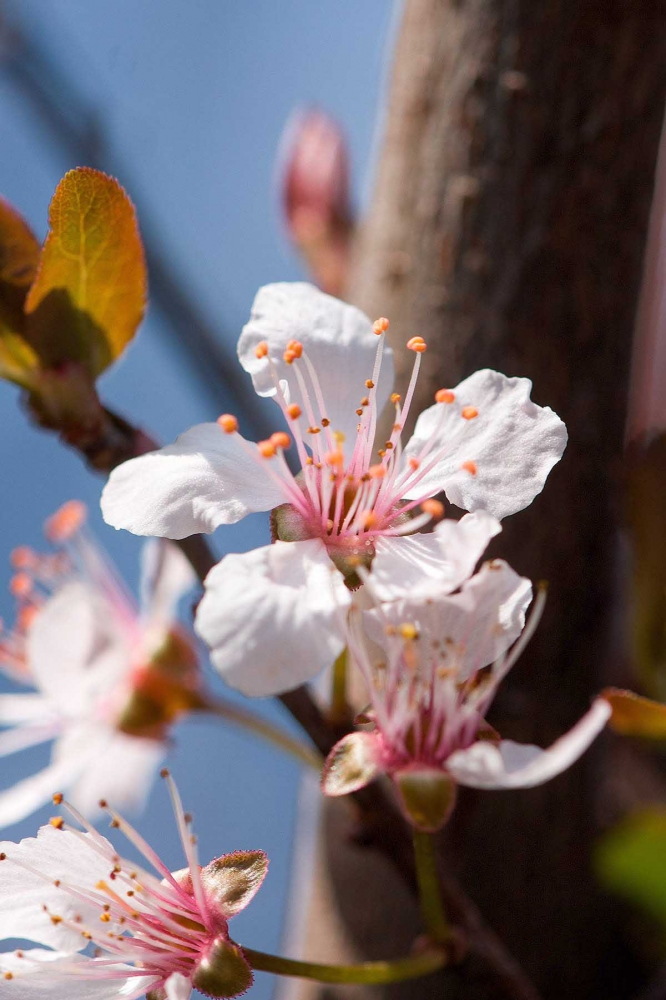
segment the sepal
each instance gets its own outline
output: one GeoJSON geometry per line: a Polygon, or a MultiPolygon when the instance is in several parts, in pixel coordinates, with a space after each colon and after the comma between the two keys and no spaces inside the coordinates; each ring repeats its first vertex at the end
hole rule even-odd
{"type": "Polygon", "coordinates": [[[246,992],[253,984],[253,973],[239,946],[228,939],[220,936],[213,943],[207,954],[199,964],[192,978],[192,984],[199,991],[212,998],[231,998],[239,996],[246,992]]]}
{"type": "Polygon", "coordinates": [[[357,732],[346,736],[333,747],[325,763],[322,778],[322,789],[325,794],[331,796],[342,796],[363,788],[382,773],[379,737],[375,733],[357,732]]]}

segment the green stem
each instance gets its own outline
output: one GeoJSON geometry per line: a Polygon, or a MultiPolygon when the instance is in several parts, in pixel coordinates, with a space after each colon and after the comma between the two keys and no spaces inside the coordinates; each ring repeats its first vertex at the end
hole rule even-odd
{"type": "Polygon", "coordinates": [[[451,933],[445,913],[441,894],[439,878],[437,869],[435,848],[432,835],[413,829],[413,836],[415,861],[421,911],[426,930],[433,941],[439,944],[445,944],[449,939],[451,933]]]}
{"type": "Polygon", "coordinates": [[[301,741],[292,737],[281,729],[250,711],[223,699],[211,699],[206,700],[201,709],[206,712],[251,732],[282,750],[310,768],[320,771],[323,763],[323,759],[318,752],[301,741]]]}
{"type": "Polygon", "coordinates": [[[330,720],[336,724],[343,724],[349,720],[350,713],[347,696],[348,651],[346,646],[334,663],[332,675],[331,700],[329,715],[330,720]]]}
{"type": "Polygon", "coordinates": [[[430,974],[444,967],[447,961],[446,954],[440,950],[431,950],[415,956],[391,961],[380,961],[363,963],[352,965],[328,965],[294,960],[268,954],[243,947],[244,955],[253,969],[281,975],[303,978],[329,983],[358,984],[387,984],[411,979],[430,974]]]}

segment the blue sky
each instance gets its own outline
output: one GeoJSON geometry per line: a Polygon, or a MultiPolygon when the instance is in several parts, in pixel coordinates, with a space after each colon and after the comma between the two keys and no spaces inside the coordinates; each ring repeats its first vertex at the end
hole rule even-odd
{"type": "MultiPolygon", "coordinates": [[[[365,199],[394,10],[391,0],[337,0],[321,4],[306,0],[277,3],[273,0],[114,0],[113,4],[78,0],[15,0],[5,5],[7,18],[29,31],[100,116],[111,169],[116,170],[144,218],[157,230],[162,248],[216,330],[233,346],[258,287],[265,282],[302,278],[299,262],[284,239],[275,190],[275,156],[284,123],[295,107],[318,103],[339,119],[348,133],[357,205],[365,199]]],[[[262,950],[278,949],[287,890],[298,770],[249,738],[209,721],[181,725],[170,764],[188,808],[194,813],[203,860],[237,848],[264,848],[272,859],[269,879],[250,909],[234,922],[234,936],[262,950]]],[[[0,383],[0,511],[0,616],[11,622],[13,610],[5,588],[10,576],[7,555],[16,544],[41,544],[41,522],[64,501],[77,496],[90,504],[92,525],[134,587],[141,541],[104,526],[97,511],[101,483],[52,437],[29,428],[13,388],[0,383]]],[[[195,422],[214,418],[221,410],[219,386],[212,393],[194,376],[168,331],[168,320],[153,309],[127,355],[101,383],[104,399],[165,442],[195,422]]],[[[61,175],[79,163],[59,146],[0,62],[0,192],[24,213],[39,235],[44,236],[49,199],[61,175]]],[[[157,785],[139,825],[173,868],[182,866],[165,789],[157,785]]],[[[241,551],[269,540],[266,517],[255,516],[214,536],[216,552],[241,551]]],[[[42,750],[2,760],[1,788],[45,762],[42,750]]],[[[4,832],[11,839],[32,834],[49,810],[4,832]]],[[[260,976],[252,997],[270,997],[271,980],[260,976]]],[[[259,706],[275,720],[283,716],[273,704],[259,706]]]]}

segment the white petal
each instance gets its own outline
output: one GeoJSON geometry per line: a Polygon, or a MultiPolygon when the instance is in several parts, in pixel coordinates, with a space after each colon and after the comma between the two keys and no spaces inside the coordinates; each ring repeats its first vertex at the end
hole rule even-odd
{"type": "Polygon", "coordinates": [[[76,733],[69,734],[67,741],[60,741],[59,753],[76,756],[79,752],[82,761],[81,772],[69,792],[69,797],[73,805],[87,817],[97,815],[99,798],[108,800],[120,812],[136,812],[144,806],[159,766],[165,755],[166,747],[160,741],[129,736],[105,726],[86,725],[79,728],[76,733]]]}
{"type": "Polygon", "coordinates": [[[612,711],[608,701],[598,697],[584,717],[566,734],[559,739],[547,750],[531,745],[523,745],[508,741],[502,741],[498,748],[489,742],[478,742],[467,749],[454,753],[447,761],[447,770],[459,783],[476,788],[499,789],[532,787],[548,781],[570,767],[585,751],[604,727],[612,711]]]}
{"type": "Polygon", "coordinates": [[[136,534],[179,539],[198,533],[210,533],[220,525],[234,523],[252,512],[270,510],[284,501],[284,495],[263,470],[262,465],[247,454],[235,435],[227,434],[215,423],[199,424],[179,436],[174,444],[124,463],[113,470],[103,491],[101,503],[104,518],[112,526],[129,530],[136,534]]]}
{"type": "Polygon", "coordinates": [[[15,785],[0,793],[0,829],[23,819],[48,802],[53,794],[63,788],[67,788],[76,777],[84,762],[80,759],[71,757],[55,761],[33,775],[16,783],[15,785]]]}
{"type": "Polygon", "coordinates": [[[197,583],[197,577],[189,562],[177,546],[161,539],[149,539],[143,546],[141,557],[141,606],[144,619],[154,625],[168,628],[172,623],[176,613],[178,602],[197,583]]]}
{"type": "Polygon", "coordinates": [[[192,990],[192,984],[190,979],[179,973],[173,973],[166,981],[164,986],[168,1000],[189,1000],[192,990]]]}
{"type": "Polygon", "coordinates": [[[85,949],[86,943],[79,930],[71,929],[64,925],[64,921],[80,914],[83,923],[99,924],[100,904],[89,904],[69,894],[64,887],[65,883],[93,890],[98,881],[108,878],[113,850],[106,840],[109,852],[105,858],[88,844],[93,840],[89,834],[79,835],[47,825],[40,828],[37,837],[22,840],[19,844],[0,842],[0,852],[6,854],[6,859],[0,862],[0,940],[8,938],[22,938],[63,951],[74,952],[85,949]],[[41,874],[43,879],[15,863],[11,859],[26,864],[41,874]],[[53,923],[49,914],[61,915],[63,922],[53,923]],[[49,913],[43,911],[43,904],[48,907],[49,913]],[[59,879],[60,887],[54,884],[59,879]]]}
{"type": "Polygon", "coordinates": [[[51,714],[48,702],[39,695],[27,693],[25,694],[6,694],[0,695],[0,725],[24,722],[42,721],[51,714]]]}
{"type": "Polygon", "coordinates": [[[231,686],[250,696],[268,696],[292,689],[313,678],[323,669],[332,664],[344,646],[340,617],[349,605],[350,595],[329,559],[322,541],[315,539],[298,542],[280,542],[240,555],[228,555],[209,574],[205,582],[205,593],[197,611],[195,629],[210,647],[213,664],[231,686]]]}
{"type": "Polygon", "coordinates": [[[91,713],[96,701],[110,690],[116,682],[130,667],[132,654],[128,643],[129,635],[98,592],[81,581],[64,585],[41,609],[29,631],[27,646],[29,663],[35,685],[49,700],[53,708],[69,718],[91,713]]]}
{"type": "Polygon", "coordinates": [[[406,621],[416,624],[422,643],[437,642],[442,653],[447,652],[451,666],[458,668],[460,680],[464,680],[476,671],[498,659],[519,636],[524,626],[526,609],[531,601],[532,592],[531,581],[521,577],[504,561],[496,560],[483,565],[480,571],[464,584],[460,593],[435,598],[430,594],[421,595],[417,593],[382,606],[382,614],[372,611],[364,614],[369,637],[383,647],[386,643],[385,621],[398,626],[406,621]]]}
{"type": "MultiPolygon", "coordinates": [[[[343,433],[349,442],[353,443],[359,418],[355,412],[361,400],[368,392],[364,382],[372,377],[378,338],[373,332],[370,320],[358,309],[326,294],[307,283],[279,283],[263,286],[255,297],[250,318],[239,339],[238,353],[241,364],[252,376],[254,388],[260,396],[274,396],[276,392],[268,359],[257,359],[255,349],[260,342],[267,341],[276,374],[289,385],[289,401],[298,403],[306,411],[293,367],[284,363],[283,354],[290,340],[300,340],[316,371],[332,429],[343,433]]],[[[380,377],[377,384],[377,401],[381,412],[393,389],[393,357],[391,349],[385,346],[380,377]]],[[[310,393],[310,382],[303,362],[301,368],[310,393]]]]}
{"type": "Polygon", "coordinates": [[[39,949],[23,949],[21,957],[17,957],[16,952],[0,953],[0,978],[4,972],[12,972],[11,987],[7,984],[7,996],[13,1000],[41,1000],[57,992],[67,997],[67,1000],[133,1000],[143,995],[160,981],[155,976],[135,976],[133,967],[120,964],[111,968],[127,971],[127,979],[104,979],[94,978],[89,957],[39,949]]]}
{"type": "Polygon", "coordinates": [[[488,369],[473,373],[455,388],[455,403],[434,405],[423,412],[417,420],[414,435],[405,449],[405,457],[416,456],[433,437],[444,452],[442,460],[406,496],[416,498],[445,490],[450,501],[467,510],[484,509],[500,519],[527,507],[542,489],[550,469],[559,461],[566,445],[567,434],[565,425],[550,408],[537,405],[530,400],[531,382],[525,378],[510,378],[488,369]],[[460,411],[468,405],[478,409],[478,416],[465,421],[460,411]],[[468,460],[476,464],[475,476],[461,467],[468,460]]]}
{"type": "Polygon", "coordinates": [[[53,738],[57,733],[60,727],[59,721],[53,720],[39,724],[22,725],[0,732],[0,756],[6,756],[27,748],[44,742],[53,738]]]}
{"type": "Polygon", "coordinates": [[[457,521],[447,519],[441,522],[432,533],[390,538],[379,537],[376,544],[376,555],[372,565],[373,590],[380,600],[393,600],[414,592],[423,593],[434,591],[440,595],[454,591],[470,576],[492,537],[499,533],[501,526],[495,518],[483,511],[478,511],[457,521]]]}

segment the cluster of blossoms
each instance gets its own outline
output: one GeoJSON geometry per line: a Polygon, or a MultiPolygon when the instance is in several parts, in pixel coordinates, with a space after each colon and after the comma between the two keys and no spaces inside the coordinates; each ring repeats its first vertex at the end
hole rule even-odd
{"type": "Polygon", "coordinates": [[[30,691],[0,696],[0,754],[5,755],[52,740],[51,762],[45,769],[0,793],[0,826],[16,822],[48,801],[56,787],[68,788],[72,801],[87,815],[94,813],[101,794],[124,808],[138,806],[143,800],[165,750],[165,740],[171,721],[196,701],[200,680],[193,640],[175,620],[176,603],[192,586],[195,578],[189,565],[176,546],[155,539],[147,542],[143,550],[140,608],[86,526],[86,509],[80,502],[70,501],[46,523],[46,533],[56,550],[44,555],[22,546],[11,554],[16,572],[10,585],[19,605],[15,629],[0,637],[0,669],[30,691]]]}
{"type": "MultiPolygon", "coordinates": [[[[477,566],[503,518],[531,504],[566,445],[566,427],[555,413],[530,401],[531,382],[484,369],[438,392],[403,445],[426,342],[416,335],[407,344],[415,359],[405,397],[393,392],[393,357],[386,343],[387,319],[371,322],[361,312],[302,283],[260,289],[237,350],[258,394],[275,400],[287,425],[257,445],[245,439],[233,414],[188,430],[172,445],[121,464],[112,474],[101,498],[104,517],[112,526],[163,539],[179,539],[237,521],[252,512],[270,511],[274,543],[243,554],[229,554],[209,573],[194,624],[224,679],[248,696],[278,695],[316,677],[346,650],[367,685],[369,704],[357,719],[360,728],[334,746],[323,769],[323,790],[331,796],[353,792],[384,773],[392,780],[405,816],[418,830],[435,831],[448,819],[459,785],[495,789],[534,786],[558,774],[581,756],[612,714],[608,700],[598,697],[578,724],[546,750],[502,740],[486,719],[496,691],[536,628],[544,598],[540,593],[526,625],[533,585],[498,558],[477,566]],[[389,435],[376,443],[382,410],[394,408],[389,435]],[[460,520],[445,518],[441,494],[467,512],[460,520]]],[[[18,549],[13,590],[20,602],[17,629],[0,643],[0,655],[8,673],[38,693],[0,696],[0,753],[55,739],[52,763],[42,772],[0,795],[0,823],[9,823],[42,804],[56,785],[70,789],[70,811],[83,831],[57,818],[34,839],[0,846],[0,937],[22,936],[46,947],[0,955],[0,969],[22,1000],[33,1000],[56,973],[74,1000],[147,997],[151,1000],[187,1000],[193,986],[212,997],[236,997],[253,983],[247,956],[228,936],[228,919],[250,902],[268,867],[263,852],[236,852],[200,868],[188,819],[169,780],[188,867],[173,874],[124,819],[112,811],[112,825],[121,829],[154,869],[154,874],[126,860],[87,822],[101,795],[122,806],[143,798],[173,719],[200,699],[198,670],[191,640],[174,622],[175,603],[193,579],[178,549],[154,538],[145,551],[141,611],[85,530],[82,506],[70,503],[50,520],[46,533],[59,549],[50,557],[18,549]]]]}
{"type": "Polygon", "coordinates": [[[69,1000],[132,1000],[145,994],[152,1000],[188,1000],[193,987],[212,997],[228,998],[243,994],[253,983],[252,971],[241,950],[229,937],[228,922],[251,901],[263,882],[269,862],[262,851],[235,852],[218,858],[200,868],[190,817],[184,813],[177,790],[167,771],[162,773],[168,780],[187,867],[172,873],[136,830],[102,800],[99,805],[111,814],[112,826],[123,833],[151,867],[146,868],[121,856],[111,842],[95,830],[59,793],[54,800],[67,808],[76,825],[69,824],[60,815],[39,830],[38,836],[16,844],[0,842],[0,937],[21,937],[42,946],[0,954],[0,974],[7,996],[33,1000],[58,981],[69,1000]]]}

